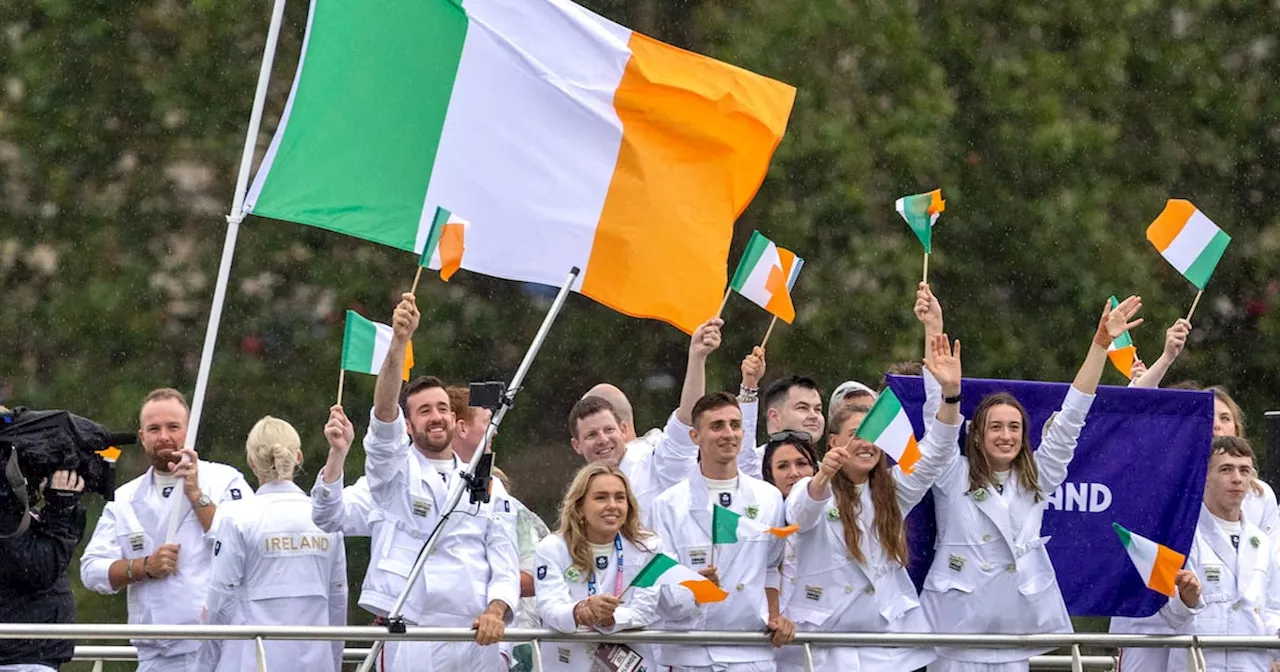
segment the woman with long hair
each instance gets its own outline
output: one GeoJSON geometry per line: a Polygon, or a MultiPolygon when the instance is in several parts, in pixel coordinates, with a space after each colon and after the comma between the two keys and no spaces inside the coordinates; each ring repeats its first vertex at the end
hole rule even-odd
{"type": "MultiPolygon", "coordinates": [[[[935,557],[920,597],[934,629],[939,632],[999,634],[1070,633],[1072,627],[1040,529],[1049,494],[1063,483],[1107,359],[1108,348],[1115,338],[1143,322],[1133,319],[1141,307],[1141,299],[1131,295],[1114,309],[1105,305],[1085,359],[1039,447],[1033,454],[1028,438],[1028,416],[1019,401],[1002,392],[984,398],[975,409],[965,444],[967,460],[958,461],[934,486],[938,532],[935,557]]],[[[1031,657],[1047,649],[979,649],[942,647],[930,672],[1026,672],[1031,657]]]]}
{"type": "MultiPolygon", "coordinates": [[[[796,538],[797,577],[784,612],[804,630],[822,632],[927,632],[931,630],[906,569],[908,558],[905,517],[957,457],[961,417],[959,412],[961,369],[959,341],[951,346],[945,333],[934,337],[926,363],[927,394],[945,397],[927,434],[919,444],[920,457],[909,471],[890,463],[882,450],[856,434],[871,409],[864,406],[842,406],[834,411],[829,427],[828,448],[816,476],[798,482],[787,499],[788,520],[800,526],[796,538]]],[[[893,672],[921,668],[937,656],[932,650],[917,648],[813,647],[815,669],[851,669],[866,672],[893,672]]]]}
{"type": "MultiPolygon", "coordinates": [[[[813,437],[806,431],[784,430],[771,435],[765,445],[762,467],[763,480],[777,487],[785,499],[799,480],[815,475],[817,462],[813,437]]],[[[794,534],[784,539],[783,560],[780,567],[779,603],[784,605],[795,588],[797,559],[794,534]]],[[[775,661],[780,671],[803,670],[803,653],[800,647],[784,646],[774,650],[775,661]]]]}
{"type": "MultiPolygon", "coordinates": [[[[605,633],[645,627],[657,619],[658,590],[627,587],[662,545],[657,536],[640,526],[638,505],[627,478],[619,468],[599,462],[588,464],[577,472],[561,503],[559,529],[538,543],[535,559],[535,588],[538,610],[544,625],[565,634],[587,629],[605,633]]],[[[648,669],[656,668],[648,647],[638,645],[559,643],[545,643],[541,652],[544,669],[566,672],[590,671],[596,658],[618,660],[617,656],[640,656],[648,669]]]]}
{"type": "MultiPolygon", "coordinates": [[[[260,483],[255,497],[220,505],[210,534],[215,541],[209,593],[205,605],[204,623],[211,625],[289,625],[312,626],[346,625],[347,583],[343,535],[323,532],[311,521],[311,498],[293,483],[294,472],[303,461],[300,436],[288,422],[266,415],[253,426],[246,442],[247,462],[260,483]]],[[[343,641],[267,641],[263,644],[269,669],[340,670],[343,641]]],[[[238,671],[258,668],[256,645],[252,640],[210,641],[203,644],[198,670],[238,671]]]]}

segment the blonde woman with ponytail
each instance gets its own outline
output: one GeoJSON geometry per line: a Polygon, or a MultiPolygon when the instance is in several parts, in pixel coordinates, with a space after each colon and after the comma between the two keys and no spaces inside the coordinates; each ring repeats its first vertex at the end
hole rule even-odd
{"type": "MultiPolygon", "coordinates": [[[[631,582],[651,558],[662,549],[659,537],[640,526],[637,501],[625,474],[617,467],[598,462],[582,467],[569,486],[561,506],[559,529],[538,543],[535,561],[535,588],[538,610],[544,625],[560,632],[593,631],[608,633],[645,627],[655,621],[659,592],[655,589],[629,588],[631,582]]],[[[644,669],[657,669],[648,647],[640,645],[549,643],[541,645],[544,670],[563,672],[586,672],[596,669],[592,662],[602,656],[615,661],[633,655],[642,657],[644,669]]]]}
{"type": "MultiPolygon", "coordinates": [[[[926,365],[927,408],[937,408],[936,419],[919,445],[920,457],[909,474],[897,465],[891,466],[882,450],[855,435],[871,409],[865,406],[846,406],[836,409],[829,424],[828,449],[815,476],[796,482],[787,498],[787,519],[800,527],[795,537],[796,576],[783,611],[805,632],[874,632],[895,633],[932,631],[906,569],[908,556],[904,518],[933,486],[939,475],[958,459],[959,403],[961,375],[960,342],[951,345],[945,333],[933,337],[926,365]]],[[[867,672],[894,672],[922,668],[937,657],[930,648],[814,647],[814,669],[846,669],[867,672]]]]}
{"type": "MultiPolygon", "coordinates": [[[[214,541],[212,574],[203,622],[212,625],[344,625],[347,606],[346,566],[342,534],[326,534],[312,523],[311,498],[293,483],[294,473],[303,461],[300,436],[288,422],[266,415],[253,426],[246,442],[247,461],[260,484],[256,497],[219,506],[210,535],[214,541]]],[[[265,641],[267,669],[340,670],[343,641],[265,641]]],[[[257,669],[255,642],[242,640],[210,641],[202,646],[198,668],[201,672],[257,669]]]]}

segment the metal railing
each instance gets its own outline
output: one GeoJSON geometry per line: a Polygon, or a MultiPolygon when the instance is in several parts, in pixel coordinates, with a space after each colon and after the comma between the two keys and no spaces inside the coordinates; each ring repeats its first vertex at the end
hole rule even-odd
{"type": "MultiPolygon", "coordinates": [[[[1080,647],[1110,648],[1245,649],[1280,649],[1280,638],[1264,636],[1133,635],[1090,633],[1044,634],[838,633],[800,632],[793,643],[808,650],[811,645],[830,646],[1012,648],[1048,649],[1067,648],[1072,651],[1067,669],[1083,670],[1086,657],[1080,654],[1080,647]]],[[[408,627],[404,633],[392,633],[382,626],[330,626],[322,627],[241,625],[237,626],[93,624],[0,624],[0,639],[187,639],[254,640],[260,644],[265,640],[340,640],[347,641],[406,640],[429,641],[473,641],[476,632],[468,628],[448,628],[408,627]]],[[[595,633],[563,633],[542,629],[509,628],[505,633],[505,640],[521,642],[593,642],[695,644],[708,643],[756,646],[768,646],[769,636],[759,633],[715,631],[676,631],[636,630],[606,635],[595,633]]],[[[110,648],[102,653],[134,654],[128,647],[82,647],[87,652],[110,648]]],[[[535,646],[535,669],[542,668],[539,653],[535,646]]]]}

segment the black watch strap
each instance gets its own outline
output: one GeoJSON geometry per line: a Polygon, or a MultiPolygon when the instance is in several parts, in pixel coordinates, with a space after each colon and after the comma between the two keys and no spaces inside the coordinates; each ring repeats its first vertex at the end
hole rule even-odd
{"type": "Polygon", "coordinates": [[[947,404],[956,404],[960,403],[963,399],[963,393],[959,393],[953,396],[944,397],[943,402],[947,404]]]}

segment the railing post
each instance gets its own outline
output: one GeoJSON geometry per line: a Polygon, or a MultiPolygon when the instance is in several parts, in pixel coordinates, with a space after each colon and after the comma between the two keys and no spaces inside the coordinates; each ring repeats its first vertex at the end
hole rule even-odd
{"type": "Polygon", "coordinates": [[[94,663],[91,672],[102,672],[103,668],[103,659],[98,659],[94,661],[94,663]]]}
{"type": "Polygon", "coordinates": [[[256,644],[258,668],[258,672],[267,672],[267,663],[263,637],[259,636],[255,638],[256,644]]]}
{"type": "Polygon", "coordinates": [[[532,662],[532,668],[533,672],[543,672],[543,665],[540,647],[540,641],[536,639],[531,640],[532,648],[531,658],[532,662]]]}
{"type": "Polygon", "coordinates": [[[1073,645],[1071,648],[1071,665],[1072,672],[1083,672],[1083,663],[1081,659],[1081,655],[1079,645],[1073,645]]]}
{"type": "Polygon", "coordinates": [[[803,645],[804,672],[815,672],[814,664],[811,646],[808,642],[803,645]]]}

